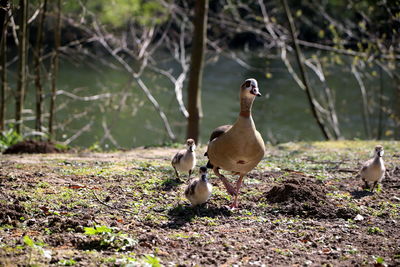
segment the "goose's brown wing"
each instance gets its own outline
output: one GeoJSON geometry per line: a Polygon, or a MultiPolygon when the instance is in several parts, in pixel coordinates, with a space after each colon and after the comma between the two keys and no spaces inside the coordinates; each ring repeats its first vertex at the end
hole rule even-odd
{"type": "MultiPolygon", "coordinates": [[[[210,142],[216,138],[217,138],[222,135],[232,127],[232,125],[222,125],[213,130],[209,139],[210,142]]],[[[206,167],[212,170],[213,166],[210,161],[208,161],[206,167]]],[[[208,156],[207,150],[204,155],[204,156],[208,156]]]]}
{"type": "MultiPolygon", "coordinates": [[[[210,142],[216,138],[217,138],[223,134],[227,131],[233,126],[231,125],[222,125],[224,126],[220,126],[213,130],[209,139],[209,143],[210,142]]],[[[205,152],[204,156],[207,156],[207,152],[205,152]]]]}
{"type": "Polygon", "coordinates": [[[211,134],[209,141],[212,141],[213,139],[217,138],[223,134],[227,131],[233,126],[231,125],[222,125],[224,126],[220,126],[215,129],[214,130],[211,134]]]}

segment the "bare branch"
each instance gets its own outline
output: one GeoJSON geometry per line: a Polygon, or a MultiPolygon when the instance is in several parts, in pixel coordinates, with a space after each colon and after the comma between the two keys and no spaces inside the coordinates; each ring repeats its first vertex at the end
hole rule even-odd
{"type": "Polygon", "coordinates": [[[84,126],[73,135],[71,137],[64,141],[62,143],[66,145],[70,144],[71,142],[75,140],[79,137],[85,132],[89,131],[94,122],[92,121],[89,122],[89,123],[84,126]]]}
{"type": "Polygon", "coordinates": [[[110,93],[98,94],[100,95],[86,96],[78,96],[72,93],[62,90],[57,90],[56,93],[57,97],[59,95],[64,95],[69,97],[75,100],[86,101],[93,101],[106,98],[109,98],[113,96],[114,95],[110,93]]]}

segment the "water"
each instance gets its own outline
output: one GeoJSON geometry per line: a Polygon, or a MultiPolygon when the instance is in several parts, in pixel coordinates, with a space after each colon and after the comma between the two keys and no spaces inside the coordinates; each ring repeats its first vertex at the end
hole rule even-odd
{"type": "MultiPolygon", "coordinates": [[[[64,61],[61,66],[59,77],[59,90],[71,91],[76,88],[75,94],[81,96],[96,95],[109,92],[115,96],[99,101],[89,101],[73,100],[61,94],[57,99],[57,107],[61,108],[57,113],[57,121],[65,124],[57,130],[57,140],[64,141],[70,139],[75,133],[90,123],[90,128],[72,141],[71,145],[87,147],[100,142],[103,148],[114,148],[114,142],[121,147],[130,148],[139,146],[161,144],[169,141],[159,116],[137,85],[126,72],[99,65],[96,69],[84,64],[77,65],[64,61]],[[104,138],[104,125],[110,129],[111,138],[104,138]]],[[[207,65],[204,74],[202,98],[204,116],[201,122],[201,142],[206,143],[211,132],[217,126],[233,123],[238,115],[239,109],[238,95],[239,87],[246,78],[257,78],[262,96],[256,99],[253,108],[253,116],[257,127],[263,136],[265,141],[282,142],[301,140],[322,140],[322,136],[313,118],[304,92],[300,90],[279,59],[270,61],[267,67],[264,61],[255,56],[247,58],[251,64],[265,69],[265,71],[249,71],[230,59],[220,58],[217,62],[207,65]],[[271,72],[272,78],[266,78],[265,72],[271,72]]],[[[335,92],[337,110],[342,132],[346,138],[365,138],[361,114],[360,91],[355,79],[343,66],[329,71],[328,84],[335,92]]],[[[178,107],[172,85],[168,80],[152,73],[146,73],[144,80],[166,114],[179,142],[184,142],[186,130],[186,122],[178,107]]],[[[32,82],[27,98],[28,114],[34,99],[32,82]]],[[[310,75],[315,89],[322,90],[323,88],[314,75],[310,75]]],[[[366,86],[372,92],[379,82],[377,78],[366,86]]],[[[184,91],[184,101],[188,97],[184,91]]],[[[14,111],[8,109],[9,116],[14,111]]],[[[33,127],[33,122],[26,123],[33,127]]]]}

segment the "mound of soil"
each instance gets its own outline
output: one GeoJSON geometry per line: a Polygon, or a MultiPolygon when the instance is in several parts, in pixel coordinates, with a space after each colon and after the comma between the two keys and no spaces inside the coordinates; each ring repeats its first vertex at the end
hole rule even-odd
{"type": "Polygon", "coordinates": [[[300,202],[305,202],[310,201],[317,202],[326,199],[326,195],[325,188],[319,184],[313,183],[309,180],[303,179],[292,179],[285,181],[283,185],[278,186],[274,186],[266,195],[268,200],[273,203],[278,203],[290,201],[291,202],[295,201],[300,202]]]}
{"type": "Polygon", "coordinates": [[[281,185],[275,186],[265,194],[265,197],[269,202],[278,204],[282,212],[289,215],[306,217],[323,218],[341,218],[345,219],[354,218],[357,214],[352,210],[344,207],[340,207],[327,198],[326,194],[326,190],[324,186],[310,179],[302,178],[297,179],[291,179],[286,181],[281,185]]]}
{"type": "Polygon", "coordinates": [[[28,140],[24,140],[24,141],[18,143],[7,148],[3,153],[6,154],[14,154],[31,153],[29,154],[38,153],[56,153],[61,152],[60,150],[55,147],[54,143],[47,141],[28,140]]]}
{"type": "Polygon", "coordinates": [[[63,232],[69,230],[67,229],[72,229],[76,232],[84,232],[84,227],[91,226],[91,224],[87,218],[82,218],[82,216],[78,216],[77,218],[63,218],[59,216],[52,216],[48,218],[48,228],[54,232],[63,232]]]}

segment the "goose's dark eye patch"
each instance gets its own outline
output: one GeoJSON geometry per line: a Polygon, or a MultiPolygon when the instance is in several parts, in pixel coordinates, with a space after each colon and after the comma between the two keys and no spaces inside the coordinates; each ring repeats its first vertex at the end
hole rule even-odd
{"type": "Polygon", "coordinates": [[[245,84],[246,87],[250,87],[251,83],[250,81],[246,81],[245,84]]]}

